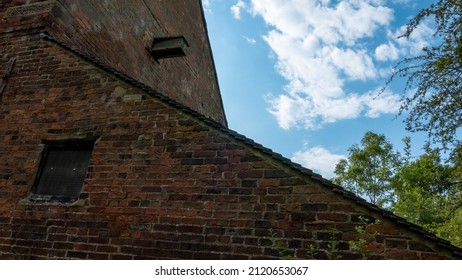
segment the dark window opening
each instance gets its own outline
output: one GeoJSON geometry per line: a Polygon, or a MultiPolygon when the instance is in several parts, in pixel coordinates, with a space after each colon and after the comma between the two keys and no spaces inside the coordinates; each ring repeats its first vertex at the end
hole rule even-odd
{"type": "Polygon", "coordinates": [[[81,191],[86,176],[91,155],[94,144],[93,142],[84,142],[76,141],[72,142],[46,143],[43,153],[35,183],[32,192],[31,201],[36,202],[59,202],[66,203],[73,202],[77,200],[81,191]]]}
{"type": "Polygon", "coordinates": [[[174,37],[163,37],[159,38],[157,37],[153,39],[151,46],[146,47],[148,50],[155,59],[161,59],[177,57],[186,56],[186,50],[189,46],[189,45],[184,36],[178,36],[174,37]]]}

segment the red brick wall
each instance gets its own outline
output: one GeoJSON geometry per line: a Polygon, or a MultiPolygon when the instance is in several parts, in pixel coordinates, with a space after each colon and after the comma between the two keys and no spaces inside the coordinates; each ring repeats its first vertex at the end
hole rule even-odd
{"type": "Polygon", "coordinates": [[[30,29],[46,29],[49,33],[86,54],[149,86],[160,93],[169,97],[214,120],[226,125],[226,119],[221,98],[200,0],[139,0],[125,1],[73,0],[33,0],[29,1],[0,1],[0,32],[9,32],[30,29]],[[154,37],[178,36],[183,35],[189,44],[186,57],[182,57],[156,60],[149,54],[145,47],[151,43],[154,37]]]}
{"type": "Polygon", "coordinates": [[[36,0],[24,1],[2,0],[0,3],[0,32],[13,32],[19,30],[32,29],[44,27],[47,23],[47,18],[53,7],[55,0],[36,0]]]}
{"type": "Polygon", "coordinates": [[[243,140],[225,129],[206,123],[188,113],[164,103],[87,62],[52,42],[40,39],[38,35],[15,32],[0,35],[0,51],[6,58],[16,56],[17,60],[0,101],[0,258],[8,259],[51,258],[128,259],[149,258],[220,259],[278,258],[278,254],[271,245],[269,229],[273,230],[301,259],[307,255],[309,245],[313,245],[318,258],[328,258],[332,235],[336,231],[336,247],[343,258],[357,258],[361,257],[349,250],[348,241],[359,238],[354,229],[359,216],[370,215],[383,221],[372,230],[377,232],[369,244],[374,259],[388,258],[399,259],[457,258],[450,251],[397,223],[334,192],[320,181],[315,180],[243,140]],[[25,199],[30,192],[39,163],[44,140],[82,139],[98,138],[92,154],[87,178],[78,203],[74,205],[28,203],[25,199]]]}
{"type": "Polygon", "coordinates": [[[204,24],[200,0],[135,0],[127,1],[57,0],[50,21],[52,22],[50,31],[53,35],[88,54],[162,93],[202,114],[226,125],[225,117],[208,39],[204,24]],[[172,58],[155,61],[145,49],[146,44],[151,44],[153,37],[177,36],[184,35],[189,45],[186,57],[172,58]]]}

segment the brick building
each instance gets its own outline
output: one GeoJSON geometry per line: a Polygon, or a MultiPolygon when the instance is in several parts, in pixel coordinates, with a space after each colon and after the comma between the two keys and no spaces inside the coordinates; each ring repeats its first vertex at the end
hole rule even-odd
{"type": "Polygon", "coordinates": [[[275,238],[301,259],[309,255],[324,259],[336,256],[348,259],[361,258],[361,251],[352,250],[348,243],[361,237],[354,228],[360,224],[360,216],[381,222],[370,226],[365,250],[375,259],[461,259],[462,250],[410,223],[379,208],[235,132],[228,129],[220,95],[200,0],[74,1],[68,0],[26,1],[13,0],[0,2],[0,200],[0,259],[45,259],[49,258],[122,259],[162,258],[169,259],[226,259],[279,258],[275,238]]]}

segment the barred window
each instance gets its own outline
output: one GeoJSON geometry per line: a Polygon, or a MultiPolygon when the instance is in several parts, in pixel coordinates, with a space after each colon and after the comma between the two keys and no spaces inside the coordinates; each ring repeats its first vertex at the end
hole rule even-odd
{"type": "Polygon", "coordinates": [[[73,141],[71,142],[53,142],[47,143],[43,152],[42,157],[34,186],[32,190],[31,201],[40,202],[72,202],[77,200],[82,189],[87,173],[91,155],[93,149],[94,143],[85,141],[73,141]]]}

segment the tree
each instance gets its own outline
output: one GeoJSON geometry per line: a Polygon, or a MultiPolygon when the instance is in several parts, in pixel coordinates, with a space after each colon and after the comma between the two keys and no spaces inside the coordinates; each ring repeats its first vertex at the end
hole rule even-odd
{"type": "Polygon", "coordinates": [[[431,149],[427,146],[424,153],[412,162],[409,157],[403,158],[402,165],[397,171],[393,180],[393,189],[395,196],[392,206],[394,212],[410,221],[418,224],[424,227],[428,228],[433,224],[439,224],[444,223],[447,219],[445,215],[441,210],[447,206],[448,193],[452,186],[452,170],[451,166],[443,164],[437,149],[431,149]]]}
{"type": "Polygon", "coordinates": [[[402,60],[397,66],[394,73],[388,81],[387,86],[397,77],[406,77],[407,81],[404,88],[402,104],[400,113],[409,111],[409,115],[405,121],[408,131],[424,131],[428,132],[430,143],[440,143],[444,148],[459,144],[457,133],[462,124],[462,0],[440,0],[428,8],[422,10],[408,23],[406,31],[402,37],[408,38],[424,20],[434,17],[436,24],[436,29],[434,33],[435,41],[434,45],[424,48],[420,55],[402,60]]]}
{"type": "Polygon", "coordinates": [[[454,148],[449,158],[449,162],[452,168],[452,179],[451,184],[446,193],[447,199],[447,206],[445,210],[446,216],[446,221],[442,224],[434,226],[434,231],[437,235],[450,241],[457,246],[462,247],[462,192],[462,146],[459,145],[454,148]]]}
{"type": "Polygon", "coordinates": [[[450,240],[454,245],[462,246],[462,238],[460,234],[462,227],[462,190],[459,178],[459,173],[458,169],[462,167],[459,162],[462,157],[453,154],[449,162],[443,161],[441,157],[438,149],[432,149],[426,145],[424,154],[413,160],[407,155],[403,160],[403,164],[396,173],[393,184],[393,189],[395,196],[391,209],[398,215],[404,217],[409,221],[417,224],[445,239],[450,240]]]}
{"type": "Polygon", "coordinates": [[[391,184],[395,171],[399,164],[399,154],[393,151],[393,146],[384,135],[371,132],[366,132],[361,141],[361,146],[355,145],[349,148],[349,155],[348,159],[343,159],[337,164],[334,172],[336,176],[333,181],[359,195],[367,197],[371,202],[380,206],[385,206],[391,202],[392,194],[392,188],[391,184]]]}
{"type": "Polygon", "coordinates": [[[443,160],[439,149],[433,149],[428,145],[424,148],[424,153],[416,158],[411,155],[410,138],[404,138],[404,156],[396,151],[384,135],[371,132],[366,132],[361,141],[361,146],[355,145],[349,148],[349,157],[340,161],[336,166],[334,182],[361,196],[368,198],[370,202],[389,209],[399,216],[419,225],[458,246],[462,246],[462,190],[462,146],[455,147],[448,160],[443,160]]]}

